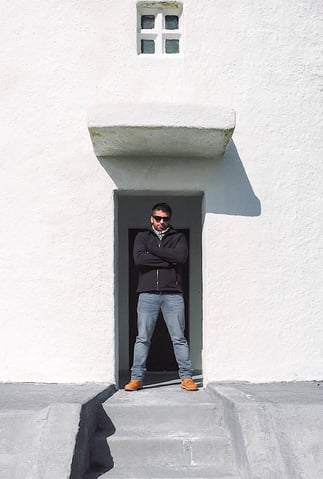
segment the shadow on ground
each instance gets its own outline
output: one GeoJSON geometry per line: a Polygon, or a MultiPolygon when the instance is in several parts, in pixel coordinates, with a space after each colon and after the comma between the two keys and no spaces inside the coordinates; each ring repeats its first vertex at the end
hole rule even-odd
{"type": "Polygon", "coordinates": [[[108,443],[106,439],[115,433],[116,429],[114,425],[101,404],[98,408],[97,413],[97,429],[90,448],[90,465],[91,473],[87,477],[87,479],[96,479],[106,472],[110,470],[114,467],[114,463],[108,443]]]}

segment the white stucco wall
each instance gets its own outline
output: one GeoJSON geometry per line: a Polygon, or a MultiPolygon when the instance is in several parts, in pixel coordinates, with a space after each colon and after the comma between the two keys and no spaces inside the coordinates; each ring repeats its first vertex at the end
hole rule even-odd
{"type": "Polygon", "coordinates": [[[62,382],[113,381],[115,372],[114,309],[114,213],[113,190],[204,191],[203,258],[203,367],[206,380],[240,380],[257,381],[322,379],[323,355],[323,267],[321,214],[323,210],[322,165],[322,61],[323,3],[313,0],[255,2],[250,0],[235,1],[183,0],[183,54],[177,57],[136,55],[136,1],[70,0],[32,1],[4,0],[0,31],[1,154],[0,181],[1,232],[0,237],[0,381],[55,381],[62,382]],[[94,154],[87,128],[87,112],[93,104],[123,101],[155,102],[211,104],[237,110],[237,126],[224,161],[200,160],[110,160],[101,164],[94,154]]]}

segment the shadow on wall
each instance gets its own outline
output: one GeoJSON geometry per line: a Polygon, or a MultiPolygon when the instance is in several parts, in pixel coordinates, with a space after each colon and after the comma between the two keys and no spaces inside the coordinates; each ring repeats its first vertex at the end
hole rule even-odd
{"type": "Polygon", "coordinates": [[[210,179],[213,184],[210,185],[210,190],[206,200],[206,212],[231,215],[248,216],[259,216],[261,213],[261,205],[260,201],[254,192],[245,170],[243,164],[233,141],[232,140],[229,144],[223,159],[215,163],[210,179]]]}
{"type": "Polygon", "coordinates": [[[233,141],[231,141],[222,159],[184,158],[152,158],[146,157],[142,158],[104,157],[98,158],[102,166],[114,182],[118,189],[141,192],[148,191],[168,191],[177,194],[183,194],[198,191],[205,193],[205,213],[211,213],[254,217],[261,215],[261,204],[254,192],[233,141]]]}

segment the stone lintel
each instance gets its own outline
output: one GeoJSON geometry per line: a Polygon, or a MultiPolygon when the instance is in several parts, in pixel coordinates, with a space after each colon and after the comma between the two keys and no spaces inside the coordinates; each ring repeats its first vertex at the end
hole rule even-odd
{"type": "Polygon", "coordinates": [[[89,112],[88,119],[88,127],[95,154],[99,157],[131,157],[135,158],[148,157],[217,158],[223,155],[233,133],[235,125],[235,114],[234,110],[210,106],[183,105],[177,104],[110,104],[94,106],[89,112]]]}

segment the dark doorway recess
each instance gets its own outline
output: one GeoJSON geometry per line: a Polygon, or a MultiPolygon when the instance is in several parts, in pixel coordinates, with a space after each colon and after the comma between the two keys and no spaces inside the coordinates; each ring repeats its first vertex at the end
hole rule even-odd
{"type": "MultiPolygon", "coordinates": [[[[150,350],[147,360],[146,366],[148,371],[176,371],[178,368],[175,358],[171,341],[164,320],[160,312],[152,339],[150,350]]],[[[145,229],[128,229],[128,236],[129,258],[129,369],[132,365],[133,355],[133,349],[137,333],[137,304],[138,296],[136,292],[139,271],[134,263],[133,256],[133,248],[134,240],[137,234],[145,229]]],[[[185,335],[188,340],[189,337],[189,319],[188,315],[189,307],[189,262],[187,261],[183,268],[184,291],[185,311],[185,335]]],[[[182,232],[186,237],[189,246],[189,229],[177,229],[177,231],[182,232]]]]}

